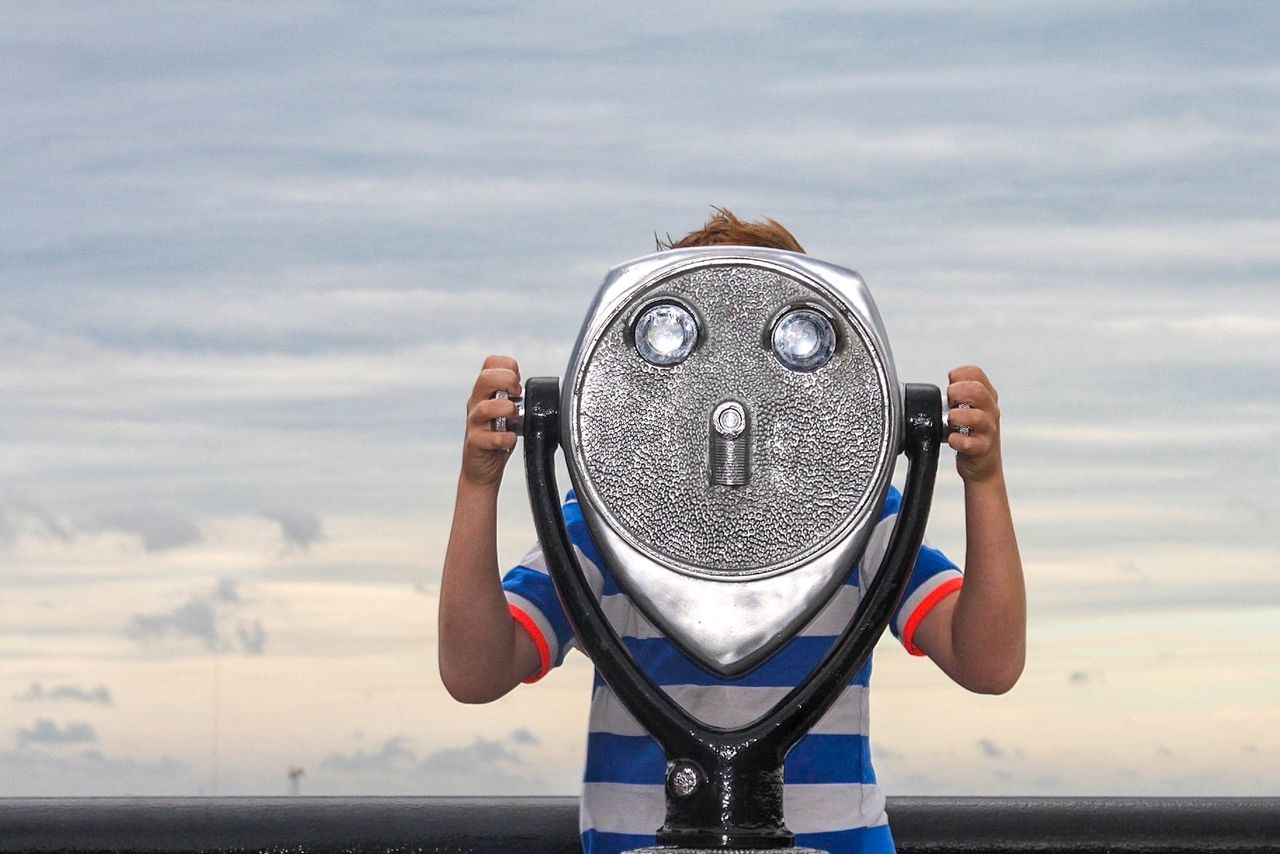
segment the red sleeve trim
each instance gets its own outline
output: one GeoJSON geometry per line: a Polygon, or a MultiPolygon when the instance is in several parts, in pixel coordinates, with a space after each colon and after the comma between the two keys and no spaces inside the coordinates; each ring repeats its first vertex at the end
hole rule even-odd
{"type": "Polygon", "coordinates": [[[914,656],[924,656],[925,652],[914,644],[914,634],[919,625],[936,604],[962,587],[963,578],[953,578],[940,585],[927,596],[916,608],[906,622],[902,635],[902,641],[907,651],[914,656]]]}
{"type": "Polygon", "coordinates": [[[525,685],[536,682],[545,676],[550,669],[551,663],[549,646],[543,634],[531,617],[524,611],[515,605],[508,603],[511,615],[525,630],[535,643],[540,659],[540,668],[536,674],[524,680],[525,685]]]}

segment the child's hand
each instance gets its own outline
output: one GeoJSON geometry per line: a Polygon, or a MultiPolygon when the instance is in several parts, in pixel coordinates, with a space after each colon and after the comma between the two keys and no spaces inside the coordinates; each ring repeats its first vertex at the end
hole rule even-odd
{"type": "Polygon", "coordinates": [[[505,392],[512,398],[519,398],[521,394],[519,367],[515,360],[507,356],[494,355],[486,358],[467,405],[467,424],[461,475],[462,479],[476,485],[496,485],[501,479],[503,471],[518,438],[514,432],[499,432],[492,429],[492,422],[499,417],[515,418],[518,406],[510,399],[496,399],[492,396],[499,391],[505,392]]]}
{"type": "Polygon", "coordinates": [[[963,366],[950,371],[947,397],[950,410],[948,421],[955,429],[968,428],[968,436],[956,431],[948,437],[948,443],[957,453],[956,462],[958,474],[968,483],[982,482],[1000,474],[1002,469],[1000,448],[998,394],[981,368],[974,366],[963,366]]]}

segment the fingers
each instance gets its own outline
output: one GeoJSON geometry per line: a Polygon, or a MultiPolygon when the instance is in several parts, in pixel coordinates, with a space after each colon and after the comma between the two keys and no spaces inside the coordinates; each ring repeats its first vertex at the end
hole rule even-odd
{"type": "Polygon", "coordinates": [[[470,399],[471,404],[481,400],[491,398],[497,391],[503,391],[516,398],[521,397],[521,388],[519,376],[516,372],[505,368],[492,368],[482,370],[478,377],[470,399]]]}
{"type": "Polygon", "coordinates": [[[468,413],[468,428],[489,430],[492,421],[502,417],[513,419],[518,415],[518,407],[514,402],[508,399],[483,399],[471,407],[468,413]]]}
{"type": "Polygon", "coordinates": [[[990,413],[978,408],[955,408],[950,411],[948,419],[949,424],[958,431],[967,429],[967,433],[955,432],[948,435],[948,444],[955,450],[968,456],[982,456],[990,451],[997,437],[998,425],[990,413]]]}
{"type": "Polygon", "coordinates": [[[948,375],[948,380],[951,385],[966,383],[976,383],[986,388],[993,402],[998,402],[998,393],[984,371],[979,366],[967,365],[958,367],[950,371],[948,375]]]}
{"type": "Polygon", "coordinates": [[[519,437],[515,432],[502,432],[485,429],[468,430],[466,442],[469,450],[484,452],[493,452],[498,451],[509,453],[515,448],[519,437]]]}
{"type": "Polygon", "coordinates": [[[461,476],[461,482],[488,487],[495,487],[500,483],[505,466],[519,439],[518,433],[507,430],[494,430],[494,420],[505,417],[509,422],[518,416],[518,406],[516,402],[522,395],[519,366],[512,357],[501,355],[490,355],[484,361],[467,404],[467,417],[461,476]],[[502,391],[511,399],[494,397],[502,391]]]}
{"type": "Polygon", "coordinates": [[[957,469],[968,484],[996,476],[1000,470],[1000,410],[998,404],[998,394],[983,370],[976,366],[962,366],[950,371],[947,398],[949,406],[948,424],[956,430],[946,437],[948,445],[957,452],[957,469]]]}
{"type": "Polygon", "coordinates": [[[478,401],[490,398],[499,390],[517,398],[521,396],[521,388],[519,368],[515,360],[508,356],[492,355],[485,359],[484,365],[477,378],[468,406],[469,411],[478,401]]]}
{"type": "Polygon", "coordinates": [[[514,358],[504,355],[488,355],[484,361],[483,368],[487,369],[492,368],[503,368],[511,370],[518,374],[519,370],[518,365],[514,358]]]}
{"type": "Polygon", "coordinates": [[[998,412],[997,402],[994,390],[989,386],[975,380],[952,381],[947,390],[948,405],[953,411],[957,408],[965,406],[994,413],[998,412]]]}
{"type": "Polygon", "coordinates": [[[974,366],[963,366],[950,371],[947,395],[949,409],[948,424],[959,432],[952,434],[948,441],[953,448],[969,456],[976,456],[987,452],[998,435],[1000,414],[998,403],[998,394],[981,368],[974,366]],[[980,439],[985,432],[987,438],[984,443],[969,443],[968,447],[960,447],[965,439],[980,439]]]}
{"type": "Polygon", "coordinates": [[[501,417],[514,418],[518,408],[511,400],[486,398],[473,405],[468,413],[463,462],[463,475],[476,483],[496,483],[500,478],[508,456],[515,449],[519,436],[514,432],[492,430],[492,420],[501,417]]]}

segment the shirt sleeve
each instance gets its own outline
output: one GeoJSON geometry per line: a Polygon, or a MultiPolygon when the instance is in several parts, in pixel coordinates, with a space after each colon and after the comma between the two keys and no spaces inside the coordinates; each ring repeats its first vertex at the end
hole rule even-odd
{"type": "MultiPolygon", "coordinates": [[[[554,667],[559,666],[574,644],[574,634],[548,571],[546,560],[541,544],[535,544],[517,565],[504,575],[502,583],[512,617],[530,636],[539,652],[540,660],[539,672],[524,681],[530,683],[538,681],[554,667]]],[[[570,491],[562,510],[573,549],[592,589],[600,596],[603,580],[597,565],[600,558],[587,531],[574,495],[570,491]]]]}
{"type": "MultiPolygon", "coordinates": [[[[914,634],[923,618],[941,601],[961,588],[963,581],[963,572],[939,550],[926,543],[922,545],[905,591],[891,620],[890,629],[910,654],[922,657],[925,653],[914,644],[914,634]]],[[[860,570],[860,581],[864,591],[883,562],[897,517],[902,497],[896,488],[891,487],[881,519],[869,539],[860,570]]]]}

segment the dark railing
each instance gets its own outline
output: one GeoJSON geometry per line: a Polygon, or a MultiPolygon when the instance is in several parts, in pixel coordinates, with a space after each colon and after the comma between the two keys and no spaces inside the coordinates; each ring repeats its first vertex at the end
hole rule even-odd
{"type": "MultiPolygon", "coordinates": [[[[0,852],[293,852],[311,854],[379,852],[453,854],[573,854],[578,851],[576,799],[560,798],[192,798],[0,799],[0,852]]],[[[1280,798],[891,798],[888,804],[900,852],[998,852],[1004,854],[1068,852],[1189,854],[1193,852],[1280,852],[1280,798]]]]}

